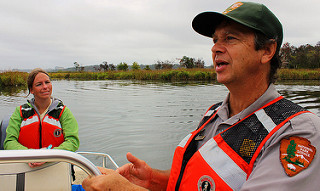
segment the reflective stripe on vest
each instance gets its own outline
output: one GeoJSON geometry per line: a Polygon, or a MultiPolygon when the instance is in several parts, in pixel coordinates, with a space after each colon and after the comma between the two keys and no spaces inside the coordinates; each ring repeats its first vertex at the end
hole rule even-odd
{"type": "MultiPolygon", "coordinates": [[[[203,130],[210,120],[215,120],[216,111],[212,116],[206,115],[200,123],[202,126],[182,140],[175,152],[168,184],[167,190],[181,190],[196,189],[201,190],[200,187],[203,186],[201,182],[203,180],[207,181],[205,185],[210,183],[209,187],[219,190],[239,190],[252,171],[254,163],[266,141],[281,127],[288,121],[301,113],[308,112],[301,107],[282,97],[279,97],[264,106],[260,109],[235,124],[213,138],[208,140],[199,150],[194,153],[192,157],[187,157],[189,161],[184,161],[186,155],[190,155],[188,148],[195,142],[194,139],[201,130],[203,130]]],[[[206,114],[210,112],[208,110],[206,114]]]]}
{"type": "Polygon", "coordinates": [[[261,122],[268,132],[270,132],[277,126],[270,117],[266,114],[265,110],[262,109],[255,112],[255,114],[260,122],[261,122]]]}
{"type": "Polygon", "coordinates": [[[193,134],[190,134],[188,135],[180,142],[178,146],[181,147],[185,147],[186,144],[189,139],[192,135],[193,134]]]}
{"type": "Polygon", "coordinates": [[[217,143],[214,139],[211,139],[199,149],[200,154],[209,165],[226,183],[230,187],[235,190],[236,190],[240,189],[244,182],[246,181],[247,173],[242,169],[219,147],[217,143]]]}
{"type": "Polygon", "coordinates": [[[33,117],[26,119],[28,120],[23,120],[21,124],[21,127],[23,127],[31,124],[37,122],[39,122],[39,119],[37,115],[36,115],[32,116],[33,117]]]}
{"type": "Polygon", "coordinates": [[[50,117],[47,115],[43,118],[43,122],[47,123],[51,125],[56,126],[60,128],[61,128],[61,123],[60,125],[59,119],[57,119],[50,117]]]}

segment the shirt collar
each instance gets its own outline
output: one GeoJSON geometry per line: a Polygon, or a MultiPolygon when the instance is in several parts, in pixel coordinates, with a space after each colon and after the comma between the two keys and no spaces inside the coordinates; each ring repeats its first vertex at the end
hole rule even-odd
{"type": "Polygon", "coordinates": [[[226,124],[233,124],[244,118],[259,109],[264,105],[275,99],[279,97],[280,95],[277,91],[274,84],[270,84],[268,88],[264,94],[260,97],[252,104],[248,107],[236,115],[229,118],[229,98],[230,94],[228,94],[228,95],[223,102],[217,114],[226,124]]]}

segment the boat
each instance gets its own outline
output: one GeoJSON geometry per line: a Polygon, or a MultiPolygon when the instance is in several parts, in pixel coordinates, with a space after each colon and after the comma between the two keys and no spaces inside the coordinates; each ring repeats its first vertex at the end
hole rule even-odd
{"type": "Polygon", "coordinates": [[[1,121],[0,132],[0,191],[44,191],[42,190],[51,191],[72,191],[72,184],[81,184],[82,180],[89,175],[100,175],[101,173],[93,162],[89,160],[87,156],[92,156],[99,157],[102,162],[102,167],[106,167],[114,169],[118,168],[117,163],[113,160],[111,156],[105,153],[93,152],[73,152],[64,150],[52,149],[39,149],[17,150],[3,150],[3,143],[5,138],[6,128],[9,122],[9,119],[5,119],[1,121]],[[31,162],[47,162],[39,167],[32,168],[27,164],[31,162]],[[72,181],[71,170],[73,164],[75,168],[75,180],[72,181]]]}

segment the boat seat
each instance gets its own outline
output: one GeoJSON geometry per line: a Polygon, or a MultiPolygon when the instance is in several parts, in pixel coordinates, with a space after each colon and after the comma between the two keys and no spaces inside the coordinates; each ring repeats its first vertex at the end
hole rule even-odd
{"type": "MultiPolygon", "coordinates": [[[[64,162],[50,162],[42,165],[42,166],[34,168],[29,167],[27,163],[8,163],[0,164],[0,190],[11,191],[58,191],[71,191],[71,185],[72,181],[71,174],[71,164],[64,162]]],[[[0,130],[0,150],[4,150],[4,141],[6,137],[6,130],[9,123],[10,116],[5,118],[1,121],[0,130]]]]}
{"type": "Polygon", "coordinates": [[[59,191],[71,191],[72,178],[71,177],[71,168],[69,163],[63,162],[49,162],[39,167],[34,168],[30,168],[27,163],[10,163],[0,164],[0,190],[11,191],[59,191]]]}
{"type": "Polygon", "coordinates": [[[4,150],[4,141],[6,137],[6,130],[9,123],[10,117],[9,115],[8,117],[6,117],[1,121],[0,130],[0,150],[4,150]]]}

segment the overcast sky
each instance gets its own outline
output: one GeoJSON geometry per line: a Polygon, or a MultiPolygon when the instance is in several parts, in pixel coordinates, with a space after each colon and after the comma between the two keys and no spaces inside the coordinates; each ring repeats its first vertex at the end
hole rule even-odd
{"type": "MultiPolygon", "coordinates": [[[[123,61],[130,65],[134,62],[146,65],[153,65],[157,60],[166,61],[164,60],[174,61],[185,56],[203,59],[207,65],[212,65],[210,49],[212,45],[212,39],[196,34],[191,27],[191,23],[194,16],[203,11],[216,11],[221,12],[236,1],[224,0],[9,0],[0,2],[0,70],[25,69],[31,69],[38,67],[46,69],[58,67],[73,67],[73,63],[77,62],[83,66],[100,64],[104,61],[116,65],[123,61]]],[[[288,42],[292,45],[297,46],[308,44],[315,45],[320,39],[319,0],[305,0],[301,1],[285,0],[261,0],[255,2],[261,2],[274,12],[282,23],[284,28],[284,42],[288,42]]]]}

